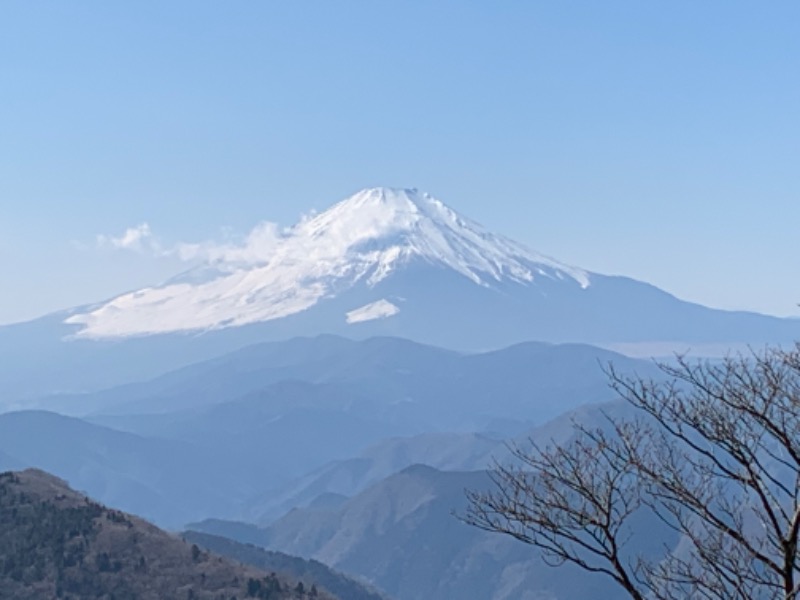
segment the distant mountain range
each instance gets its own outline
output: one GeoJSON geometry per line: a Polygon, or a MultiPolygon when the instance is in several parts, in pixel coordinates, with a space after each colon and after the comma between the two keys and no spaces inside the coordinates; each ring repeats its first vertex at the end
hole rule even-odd
{"type": "MultiPolygon", "coordinates": [[[[484,464],[475,471],[443,470],[417,463],[404,467],[383,478],[358,477],[387,452],[380,447],[365,452],[365,459],[335,463],[304,479],[294,500],[297,507],[278,519],[265,519],[261,525],[212,519],[190,525],[190,529],[270,549],[278,549],[322,562],[364,578],[400,600],[422,600],[428,598],[555,600],[622,600],[625,596],[611,580],[563,565],[556,569],[548,565],[539,550],[511,538],[471,528],[457,518],[466,508],[465,490],[481,490],[491,486],[483,455],[461,452],[462,464],[484,464]],[[352,491],[349,495],[330,493],[341,486],[352,491]]],[[[624,401],[582,407],[519,436],[516,441],[524,448],[530,441],[542,446],[564,443],[574,434],[573,423],[602,427],[607,417],[626,418],[632,410],[624,401]]],[[[658,558],[670,548],[681,547],[675,534],[652,514],[641,513],[630,526],[632,531],[645,532],[623,547],[625,560],[641,557],[658,558]]],[[[460,443],[452,438],[441,447],[457,448],[460,443]]],[[[275,495],[264,499],[264,510],[268,512],[275,495]]],[[[493,453],[502,463],[509,459],[500,453],[493,453]]]]}
{"type": "Polygon", "coordinates": [[[249,522],[267,525],[295,508],[336,508],[371,485],[414,464],[425,464],[441,470],[455,471],[478,470],[488,468],[495,459],[501,460],[507,456],[507,449],[504,441],[484,434],[470,433],[428,433],[410,437],[390,438],[368,448],[355,457],[331,462],[291,482],[279,489],[273,489],[249,500],[242,511],[242,519],[249,522]]]}
{"type": "MultiPolygon", "coordinates": [[[[358,341],[327,335],[250,346],[224,356],[192,365],[148,381],[85,394],[57,395],[38,400],[38,407],[71,414],[109,416],[150,415],[153,423],[166,421],[162,415],[178,413],[184,421],[195,416],[189,413],[212,413],[220,419],[219,411],[251,405],[279,416],[292,409],[325,408],[351,413],[361,418],[388,418],[416,433],[438,429],[475,430],[478,415],[496,419],[504,418],[539,422],[562,413],[568,407],[609,399],[603,367],[613,362],[617,368],[647,375],[657,372],[650,361],[637,360],[589,345],[528,342],[493,351],[471,354],[458,353],[397,338],[381,337],[358,341]]],[[[148,433],[160,431],[154,424],[148,433]]],[[[106,423],[125,421],[109,418],[106,423]]]]}
{"type": "Polygon", "coordinates": [[[220,558],[156,528],[136,517],[105,507],[70,489],[65,482],[39,470],[0,473],[0,597],[20,600],[50,598],[80,599],[135,598],[143,600],[161,600],[165,598],[190,598],[200,600],[216,600],[220,598],[268,598],[276,600],[337,599],[309,580],[293,580],[220,558]]]}
{"type": "MultiPolygon", "coordinates": [[[[281,548],[289,553],[318,560],[334,567],[360,576],[383,589],[398,600],[426,600],[432,598],[461,598],[488,600],[588,600],[592,599],[621,600],[625,597],[611,581],[601,576],[590,576],[568,565],[555,569],[546,564],[538,551],[516,540],[476,529],[461,522],[455,515],[465,509],[465,489],[484,489],[490,484],[486,472],[445,472],[421,465],[414,465],[370,487],[335,508],[311,508],[295,510],[265,528],[215,521],[196,524],[192,528],[268,548],[281,548]]],[[[659,544],[670,541],[669,535],[659,537],[659,544]]]]}
{"type": "Polygon", "coordinates": [[[163,526],[179,527],[191,519],[214,514],[230,514],[231,498],[247,498],[263,489],[251,483],[253,476],[236,465],[203,449],[181,441],[144,437],[88,423],[81,420],[43,411],[26,411],[0,415],[0,470],[34,467],[54,473],[76,488],[89,493],[103,502],[143,516],[163,526]]]}
{"type": "Polygon", "coordinates": [[[417,341],[458,350],[486,350],[532,340],[602,344],[668,342],[680,345],[787,342],[800,337],[800,321],[748,313],[715,310],[680,300],[648,284],[622,277],[600,275],[566,265],[482,228],[429,195],[413,190],[377,188],[363,191],[285,231],[267,231],[256,250],[229,249],[216,253],[209,262],[161,285],[137,290],[98,304],[70,309],[27,323],[0,327],[0,393],[4,403],[20,406],[34,397],[55,392],[87,392],[147,378],[257,342],[328,333],[362,339],[376,335],[401,336],[417,341]]]}
{"type": "Polygon", "coordinates": [[[42,399],[39,404],[48,409],[0,413],[0,466],[7,462],[8,468],[37,467],[49,470],[99,499],[172,528],[210,516],[266,521],[279,517],[289,508],[314,502],[319,494],[350,495],[416,462],[444,469],[482,469],[492,455],[504,452],[502,441],[582,404],[601,402],[612,398],[601,366],[612,361],[620,371],[654,375],[653,365],[589,346],[529,343],[482,354],[461,354],[390,337],[355,341],[329,336],[252,346],[145,382],[86,395],[67,395],[42,399]],[[81,419],[57,414],[53,410],[84,415],[81,419]]]}

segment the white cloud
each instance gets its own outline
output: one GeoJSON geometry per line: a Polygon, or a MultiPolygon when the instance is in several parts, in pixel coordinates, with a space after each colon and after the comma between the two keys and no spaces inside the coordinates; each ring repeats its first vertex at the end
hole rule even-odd
{"type": "Polygon", "coordinates": [[[127,228],[121,236],[97,235],[98,246],[110,246],[114,248],[143,252],[148,251],[158,253],[159,245],[152,232],[148,223],[144,222],[134,227],[127,228]]]}
{"type": "Polygon", "coordinates": [[[171,252],[183,260],[195,260],[200,259],[206,262],[215,263],[257,264],[268,260],[285,236],[277,224],[270,222],[262,222],[255,227],[245,238],[238,242],[219,243],[212,241],[197,243],[180,243],[175,245],[171,252]]]}
{"type": "Polygon", "coordinates": [[[244,237],[237,240],[231,238],[230,232],[223,231],[224,236],[229,241],[178,242],[171,245],[162,243],[146,222],[127,229],[120,236],[114,236],[101,234],[96,237],[98,246],[149,254],[155,257],[176,257],[185,262],[201,261],[212,264],[224,263],[249,265],[262,263],[268,260],[282,241],[289,235],[290,230],[283,230],[275,223],[265,221],[257,225],[244,237]]]}

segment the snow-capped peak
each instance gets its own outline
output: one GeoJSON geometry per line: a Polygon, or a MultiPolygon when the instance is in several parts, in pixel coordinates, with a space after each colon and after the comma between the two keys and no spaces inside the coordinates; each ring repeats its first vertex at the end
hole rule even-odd
{"type": "Polygon", "coordinates": [[[453,270],[484,287],[505,280],[528,285],[539,277],[572,281],[586,288],[590,279],[586,272],[556,262],[504,237],[492,234],[431,196],[413,189],[371,188],[359,192],[320,214],[304,220],[279,235],[255,262],[218,265],[219,277],[201,278],[183,277],[161,286],[123,295],[90,312],[71,316],[67,322],[84,326],[78,335],[89,337],[110,337],[225,327],[280,318],[309,308],[325,298],[332,297],[357,285],[376,286],[395,271],[416,260],[453,270]]]}
{"type": "Polygon", "coordinates": [[[399,189],[378,187],[365,189],[338,203],[328,210],[298,227],[300,231],[311,235],[324,231],[328,232],[347,230],[356,237],[374,237],[388,234],[395,230],[408,230],[421,220],[426,218],[440,223],[457,218],[456,213],[439,201],[427,194],[419,192],[415,189],[399,189]]]}
{"type": "Polygon", "coordinates": [[[403,260],[415,256],[447,266],[481,284],[508,278],[518,281],[532,281],[536,274],[566,276],[576,280],[584,287],[589,284],[586,272],[562,264],[501,236],[491,234],[481,226],[465,218],[436,198],[415,189],[371,188],[363,190],[296,228],[295,235],[312,240],[324,241],[323,248],[333,253],[368,254],[370,249],[380,252],[377,268],[370,278],[371,284],[379,281],[403,260]]]}

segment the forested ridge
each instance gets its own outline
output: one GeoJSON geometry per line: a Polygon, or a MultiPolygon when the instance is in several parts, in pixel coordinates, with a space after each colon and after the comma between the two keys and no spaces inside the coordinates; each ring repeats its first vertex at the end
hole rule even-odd
{"type": "Polygon", "coordinates": [[[237,600],[249,598],[280,600],[315,598],[334,599],[311,582],[290,581],[273,573],[267,573],[233,563],[204,551],[137,518],[105,507],[70,489],[64,482],[39,470],[0,473],[0,597],[22,599],[60,598],[77,600],[94,598],[108,600],[142,599],[237,600]]]}

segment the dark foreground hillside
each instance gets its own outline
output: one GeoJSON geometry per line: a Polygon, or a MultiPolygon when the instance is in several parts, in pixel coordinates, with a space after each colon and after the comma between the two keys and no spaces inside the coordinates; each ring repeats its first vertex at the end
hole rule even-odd
{"type": "Polygon", "coordinates": [[[121,600],[201,599],[222,600],[257,598],[279,600],[315,598],[333,600],[333,596],[320,591],[310,582],[290,582],[281,577],[227,561],[173,536],[140,519],[105,507],[70,489],[65,482],[39,470],[0,473],[0,598],[27,599],[55,598],[121,600]]]}
{"type": "Polygon", "coordinates": [[[230,539],[194,531],[188,531],[183,534],[185,540],[218,554],[269,572],[275,571],[287,574],[296,579],[315,581],[344,600],[387,600],[387,596],[315,560],[308,560],[278,552],[271,551],[248,544],[243,544],[230,539]]]}

